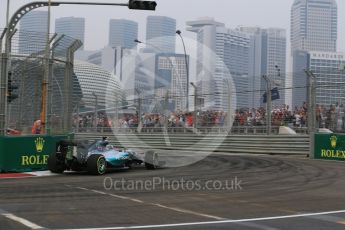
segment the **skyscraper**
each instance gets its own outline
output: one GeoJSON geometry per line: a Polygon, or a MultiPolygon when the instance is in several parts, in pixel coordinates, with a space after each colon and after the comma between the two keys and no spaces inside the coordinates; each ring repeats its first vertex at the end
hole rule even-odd
{"type": "Polygon", "coordinates": [[[150,43],[147,48],[156,49],[155,51],[161,53],[175,53],[176,29],[176,21],[175,19],[163,16],[147,16],[146,35],[146,41],[150,43]]]}
{"type": "Polygon", "coordinates": [[[137,45],[138,44],[133,41],[138,38],[138,23],[135,22],[130,20],[122,19],[111,19],[109,25],[109,46],[112,47],[121,47],[127,49],[131,49],[136,47],[137,45]]]}
{"type": "Polygon", "coordinates": [[[197,79],[200,83],[201,90],[201,94],[205,95],[204,100],[205,105],[214,110],[226,110],[228,107],[228,91],[227,81],[232,77],[236,89],[237,107],[240,108],[248,107],[249,96],[248,89],[249,84],[248,80],[249,66],[250,36],[245,33],[239,31],[226,28],[224,24],[215,21],[211,18],[203,18],[198,20],[187,22],[190,27],[187,30],[197,33],[197,39],[199,43],[197,58],[197,79]]]}
{"type": "MultiPolygon", "coordinates": [[[[83,18],[69,17],[66,17],[62,18],[56,19],[55,26],[55,32],[59,35],[65,34],[66,35],[71,37],[75,39],[79,39],[84,45],[85,39],[85,19],[83,18]]],[[[84,48],[82,47],[79,49],[81,50],[84,48]]]]}
{"type": "MultiPolygon", "coordinates": [[[[240,31],[250,34],[251,38],[250,52],[249,73],[249,90],[251,94],[249,101],[249,106],[255,108],[263,105],[263,96],[262,98],[263,91],[266,91],[266,83],[262,76],[267,75],[276,85],[276,87],[284,89],[285,88],[286,56],[286,32],[284,29],[274,28],[263,29],[258,27],[239,27],[240,31]]],[[[281,105],[285,103],[285,90],[279,90],[280,99],[273,101],[274,104],[281,105]]]]}
{"type": "MultiPolygon", "coordinates": [[[[313,72],[316,79],[315,95],[316,103],[323,106],[328,109],[330,105],[341,104],[345,104],[345,92],[343,86],[345,83],[345,76],[344,71],[342,67],[345,66],[345,53],[335,52],[324,52],[312,51],[310,52],[300,52],[295,54],[298,54],[298,59],[296,58],[297,65],[299,65],[302,69],[307,69],[313,72]]],[[[307,94],[307,90],[303,90],[296,88],[294,91],[294,100],[293,102],[295,106],[300,106],[300,101],[306,100],[307,94]]],[[[299,74],[304,76],[304,78],[299,78],[305,80],[300,82],[303,86],[307,85],[307,79],[305,75],[303,70],[299,74]]]]}
{"type": "Polygon", "coordinates": [[[307,101],[306,94],[306,88],[302,88],[307,86],[307,77],[304,72],[304,69],[309,67],[302,61],[306,59],[308,52],[316,51],[323,52],[336,52],[337,34],[337,4],[335,0],[295,0],[291,9],[291,54],[293,59],[292,64],[292,87],[293,85],[292,102],[292,106],[300,106],[302,103],[307,101]]]}
{"type": "Polygon", "coordinates": [[[173,107],[175,111],[177,110],[186,111],[187,101],[187,74],[185,66],[185,54],[156,54],[155,67],[156,67],[155,74],[155,82],[154,88],[156,92],[161,92],[164,94],[158,96],[164,96],[167,91],[171,94],[174,101],[174,105],[173,107]]]}
{"type": "Polygon", "coordinates": [[[307,92],[308,80],[306,75],[304,71],[308,68],[308,51],[296,50],[293,54],[293,63],[292,63],[294,71],[293,72],[293,80],[292,97],[291,104],[293,108],[301,106],[304,102],[307,102],[307,92]]]}
{"type": "Polygon", "coordinates": [[[292,6],[291,13],[291,45],[292,53],[297,50],[312,51],[319,51],[334,52],[336,51],[337,33],[337,5],[335,0],[295,0],[292,6]]]}
{"type": "Polygon", "coordinates": [[[47,28],[48,16],[47,11],[31,11],[22,18],[19,22],[20,31],[19,34],[19,52],[24,54],[35,53],[42,51],[44,51],[46,44],[46,38],[47,28]]]}

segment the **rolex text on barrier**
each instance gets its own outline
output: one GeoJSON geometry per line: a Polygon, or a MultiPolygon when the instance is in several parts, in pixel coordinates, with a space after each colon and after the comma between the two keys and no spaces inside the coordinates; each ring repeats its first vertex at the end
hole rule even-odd
{"type": "Polygon", "coordinates": [[[315,151],[314,155],[315,159],[336,160],[345,161],[345,135],[335,134],[315,134],[315,151]]]}
{"type": "Polygon", "coordinates": [[[0,137],[0,171],[11,172],[29,172],[35,170],[47,170],[47,162],[49,155],[55,151],[57,142],[63,139],[70,139],[70,137],[65,135],[60,136],[56,136],[34,135],[36,136],[14,137],[7,137],[9,136],[0,137]]]}

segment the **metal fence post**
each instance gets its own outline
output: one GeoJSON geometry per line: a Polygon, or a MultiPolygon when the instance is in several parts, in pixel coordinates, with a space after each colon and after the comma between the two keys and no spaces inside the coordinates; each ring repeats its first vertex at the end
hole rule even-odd
{"type": "Polygon", "coordinates": [[[45,60],[44,71],[44,82],[43,82],[45,90],[46,95],[44,95],[44,102],[43,100],[44,106],[44,117],[41,117],[41,120],[44,121],[43,124],[45,131],[46,134],[50,135],[51,131],[51,123],[52,105],[51,101],[52,93],[52,84],[53,62],[53,52],[51,55],[51,50],[50,48],[52,43],[57,35],[58,34],[54,34],[50,39],[48,33],[47,38],[46,51],[44,59],[45,60]]]}
{"type": "Polygon", "coordinates": [[[73,44],[67,49],[66,58],[65,68],[64,85],[64,111],[63,115],[64,119],[63,124],[63,129],[65,133],[69,133],[72,126],[72,105],[73,99],[72,101],[73,81],[73,74],[74,52],[83,45],[80,40],[77,40],[73,42],[73,44]]]}
{"type": "Polygon", "coordinates": [[[78,100],[77,105],[77,110],[76,113],[77,111],[76,115],[77,117],[76,124],[76,132],[79,132],[79,123],[80,109],[80,103],[78,100]]]}
{"type": "Polygon", "coordinates": [[[4,38],[6,34],[7,28],[3,30],[1,35],[0,38],[0,136],[6,135],[5,134],[5,96],[6,98],[5,90],[6,84],[5,86],[5,82],[6,70],[5,72],[6,66],[6,62],[7,62],[6,58],[6,53],[3,53],[2,50],[3,38],[4,38]]]}
{"type": "Polygon", "coordinates": [[[139,106],[138,111],[138,130],[137,128],[138,133],[141,133],[142,125],[142,117],[141,115],[142,111],[142,107],[141,109],[142,105],[142,99],[140,95],[139,94],[138,104],[138,108],[139,106]]]}
{"type": "Polygon", "coordinates": [[[5,53],[1,53],[1,62],[0,89],[0,135],[2,136],[6,134],[5,127],[5,123],[6,115],[5,117],[6,111],[6,107],[5,103],[6,99],[6,74],[7,56],[7,54],[5,53]]]}
{"type": "Polygon", "coordinates": [[[7,91],[8,71],[10,68],[10,62],[11,44],[13,35],[17,32],[16,28],[15,30],[11,32],[7,29],[6,32],[1,35],[1,41],[5,36],[5,52],[0,56],[2,56],[1,61],[1,70],[0,83],[1,81],[0,88],[0,134],[2,135],[6,135],[7,123],[8,123],[7,118],[7,110],[8,104],[6,94],[7,91]]]}
{"type": "Polygon", "coordinates": [[[272,121],[271,117],[272,103],[272,97],[271,92],[272,88],[271,81],[267,75],[263,75],[264,80],[265,79],[267,87],[266,98],[266,121],[267,135],[271,135],[271,131],[272,121]]]}
{"type": "Polygon", "coordinates": [[[197,127],[197,102],[198,92],[197,87],[193,82],[189,83],[193,86],[194,90],[194,106],[193,121],[193,128],[196,133],[197,127]]]}
{"type": "Polygon", "coordinates": [[[233,123],[233,118],[232,101],[232,87],[230,79],[227,79],[226,81],[228,89],[228,102],[227,119],[228,133],[231,134],[231,130],[233,123]]]}
{"type": "Polygon", "coordinates": [[[315,81],[316,79],[314,74],[310,71],[309,70],[305,70],[305,72],[308,78],[308,131],[310,139],[309,154],[309,156],[312,160],[314,157],[314,150],[316,126],[316,120],[315,103],[316,101],[315,96],[315,81]]]}
{"type": "Polygon", "coordinates": [[[97,123],[98,111],[97,113],[98,109],[98,95],[94,92],[92,92],[92,94],[95,98],[95,103],[94,116],[93,123],[94,123],[93,125],[96,131],[97,127],[97,123]]]}
{"type": "Polygon", "coordinates": [[[165,95],[164,112],[165,117],[164,115],[165,119],[164,120],[164,129],[166,133],[168,129],[168,112],[169,114],[168,110],[169,112],[168,107],[168,100],[169,92],[168,89],[165,95]]]}
{"type": "Polygon", "coordinates": [[[308,91],[307,92],[308,112],[307,110],[308,120],[307,124],[308,126],[308,132],[309,134],[312,133],[313,126],[312,121],[312,88],[312,78],[309,71],[305,70],[306,76],[307,74],[308,83],[307,87],[308,91]]]}
{"type": "Polygon", "coordinates": [[[115,120],[113,124],[115,131],[116,135],[118,133],[119,127],[119,117],[118,108],[119,104],[118,106],[119,102],[118,99],[119,95],[117,93],[115,100],[115,120]]]}
{"type": "Polygon", "coordinates": [[[314,158],[315,144],[316,123],[316,113],[315,109],[316,97],[316,79],[315,75],[311,72],[310,71],[311,75],[311,97],[311,117],[312,123],[311,121],[312,127],[312,131],[310,135],[310,152],[309,156],[312,160],[314,158]]]}

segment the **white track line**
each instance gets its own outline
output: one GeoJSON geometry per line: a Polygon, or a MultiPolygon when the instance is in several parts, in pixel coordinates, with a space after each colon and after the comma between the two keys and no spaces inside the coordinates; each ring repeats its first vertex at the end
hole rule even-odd
{"type": "Polygon", "coordinates": [[[314,213],[298,214],[294,215],[276,216],[272,217],[254,218],[245,219],[231,220],[214,221],[202,222],[181,223],[175,224],[150,225],[138,226],[116,227],[94,228],[89,228],[69,229],[61,229],[64,230],[113,230],[134,229],[143,229],[156,228],[179,227],[186,226],[207,225],[217,224],[236,223],[250,222],[263,221],[272,220],[285,219],[292,218],[307,217],[325,215],[334,214],[345,213],[345,210],[341,210],[337,211],[333,211],[325,212],[314,213]]]}
{"type": "Polygon", "coordinates": [[[130,198],[132,197],[121,196],[96,190],[89,189],[81,187],[73,187],[69,185],[66,185],[67,187],[74,188],[86,191],[93,192],[98,194],[111,196],[117,198],[127,200],[129,200],[133,202],[145,204],[155,206],[157,207],[166,209],[186,214],[189,214],[206,218],[218,220],[225,220],[225,218],[220,217],[206,214],[193,211],[179,208],[175,207],[170,207],[165,205],[157,204],[159,203],[154,203],[146,202],[138,199],[130,198]]]}
{"type": "Polygon", "coordinates": [[[6,217],[7,218],[19,223],[32,229],[44,229],[44,228],[23,218],[13,215],[15,214],[7,213],[3,213],[2,215],[6,217]]]}
{"type": "Polygon", "coordinates": [[[221,220],[225,220],[225,218],[223,218],[216,216],[205,214],[184,209],[171,207],[159,204],[151,203],[149,204],[151,204],[158,207],[167,209],[172,210],[178,212],[189,214],[200,216],[212,219],[221,220]]]}

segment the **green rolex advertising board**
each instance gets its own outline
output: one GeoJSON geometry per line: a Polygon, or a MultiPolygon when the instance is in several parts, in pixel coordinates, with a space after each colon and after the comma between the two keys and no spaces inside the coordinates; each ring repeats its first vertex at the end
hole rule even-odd
{"type": "Polygon", "coordinates": [[[336,160],[345,161],[345,135],[337,134],[315,134],[315,151],[314,155],[315,159],[336,160]]]}
{"type": "Polygon", "coordinates": [[[29,172],[35,170],[47,170],[47,162],[49,155],[55,151],[57,142],[64,139],[70,139],[72,136],[56,136],[36,135],[34,136],[16,137],[12,137],[8,136],[0,137],[0,171],[7,172],[29,172]]]}

